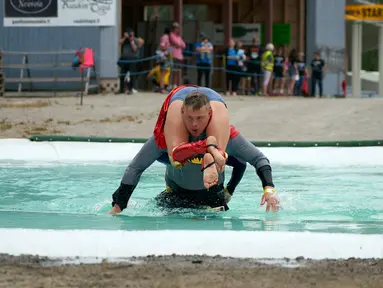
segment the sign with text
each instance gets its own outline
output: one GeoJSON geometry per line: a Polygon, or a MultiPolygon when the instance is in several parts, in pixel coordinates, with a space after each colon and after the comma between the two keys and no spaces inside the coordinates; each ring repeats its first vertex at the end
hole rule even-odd
{"type": "Polygon", "coordinates": [[[383,5],[347,5],[345,9],[345,20],[354,21],[383,21],[383,5]]]}
{"type": "Polygon", "coordinates": [[[4,7],[4,27],[52,27],[75,26],[116,26],[116,18],[117,0],[2,0],[4,7]]]}

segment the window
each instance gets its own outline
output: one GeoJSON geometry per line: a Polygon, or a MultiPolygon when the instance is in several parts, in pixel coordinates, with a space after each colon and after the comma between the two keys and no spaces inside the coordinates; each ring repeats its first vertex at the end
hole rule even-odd
{"type": "MultiPolygon", "coordinates": [[[[173,21],[173,5],[164,5],[162,6],[144,6],[144,21],[154,21],[156,14],[158,17],[158,21],[173,21]]],[[[207,21],[208,7],[207,5],[184,5],[183,10],[183,20],[188,21],[196,21],[194,20],[203,21],[207,21]]]]}

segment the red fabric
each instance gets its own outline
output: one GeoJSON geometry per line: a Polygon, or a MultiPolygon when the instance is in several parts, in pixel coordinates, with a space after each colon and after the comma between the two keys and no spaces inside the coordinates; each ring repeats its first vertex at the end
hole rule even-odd
{"type": "Polygon", "coordinates": [[[188,159],[196,157],[198,155],[207,153],[206,152],[207,147],[206,144],[206,139],[204,140],[200,140],[196,142],[185,143],[178,146],[173,149],[172,153],[173,161],[180,162],[183,166],[188,160],[188,159]]]}
{"type": "MultiPolygon", "coordinates": [[[[174,148],[172,152],[173,160],[182,164],[183,165],[190,159],[202,154],[205,154],[207,151],[207,146],[206,141],[208,140],[204,139],[206,140],[200,140],[196,142],[185,143],[178,146],[174,148]]],[[[218,150],[221,154],[223,156],[227,159],[227,156],[225,152],[218,148],[218,150]]]]}
{"type": "Polygon", "coordinates": [[[164,128],[166,117],[167,112],[169,105],[169,103],[173,95],[177,92],[186,87],[193,86],[198,88],[198,86],[192,85],[180,85],[172,90],[168,95],[165,100],[162,106],[153,132],[155,140],[157,145],[160,149],[164,149],[167,147],[166,144],[164,133],[164,128]]]}
{"type": "Polygon", "coordinates": [[[306,76],[303,81],[302,88],[302,93],[305,95],[303,96],[308,96],[308,80],[306,76]]]}
{"type": "Polygon", "coordinates": [[[230,125],[230,137],[228,138],[232,139],[236,137],[240,134],[238,130],[232,125],[230,125]]]}
{"type": "Polygon", "coordinates": [[[347,95],[346,96],[347,91],[346,93],[347,84],[346,86],[346,80],[343,80],[342,83],[343,96],[346,97],[347,95]]]}

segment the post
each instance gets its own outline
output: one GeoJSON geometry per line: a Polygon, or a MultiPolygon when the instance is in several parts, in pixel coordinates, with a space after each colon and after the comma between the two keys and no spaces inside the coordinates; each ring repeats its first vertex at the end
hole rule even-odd
{"type": "Polygon", "coordinates": [[[223,12],[224,40],[224,45],[226,46],[228,45],[230,40],[232,37],[232,26],[233,18],[232,13],[233,15],[233,1],[231,0],[225,0],[223,3],[223,12]]]}
{"type": "Polygon", "coordinates": [[[182,35],[183,25],[183,0],[173,0],[173,19],[174,21],[179,23],[181,31],[181,35],[182,35]]]}
{"type": "Polygon", "coordinates": [[[0,97],[5,97],[5,82],[3,70],[3,53],[1,49],[0,50],[0,97]]]}
{"type": "Polygon", "coordinates": [[[352,97],[354,98],[361,97],[361,80],[360,76],[361,62],[361,49],[362,45],[361,41],[362,33],[362,27],[361,29],[362,24],[358,21],[354,21],[352,24],[352,80],[352,97]]]}
{"type": "Polygon", "coordinates": [[[383,95],[383,25],[382,23],[379,27],[379,49],[378,47],[379,55],[379,89],[378,87],[379,92],[379,96],[382,97],[383,95]]]}
{"type": "Polygon", "coordinates": [[[265,26],[265,45],[268,43],[273,43],[273,22],[274,24],[273,15],[274,5],[273,0],[265,0],[264,2],[266,5],[266,10],[265,8],[267,14],[265,26]]]}
{"type": "Polygon", "coordinates": [[[81,88],[80,99],[80,103],[81,107],[83,105],[83,101],[84,87],[84,71],[85,70],[81,69],[81,88]]]}

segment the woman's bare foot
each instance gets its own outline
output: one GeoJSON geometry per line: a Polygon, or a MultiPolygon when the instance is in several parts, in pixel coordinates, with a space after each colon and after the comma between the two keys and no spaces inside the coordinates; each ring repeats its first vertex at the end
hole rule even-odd
{"type": "MultiPolygon", "coordinates": [[[[211,146],[206,150],[213,156],[213,157],[219,169],[219,171],[223,172],[225,167],[226,162],[226,158],[222,155],[220,151],[218,151],[215,147],[211,146]]],[[[206,144],[209,145],[217,145],[217,142],[215,137],[213,136],[209,136],[206,141],[206,144]]]]}
{"type": "Polygon", "coordinates": [[[204,168],[207,167],[203,172],[204,182],[204,187],[208,189],[218,183],[218,173],[216,164],[210,165],[208,164],[214,163],[214,159],[212,155],[209,153],[204,154],[203,163],[204,168]]]}

